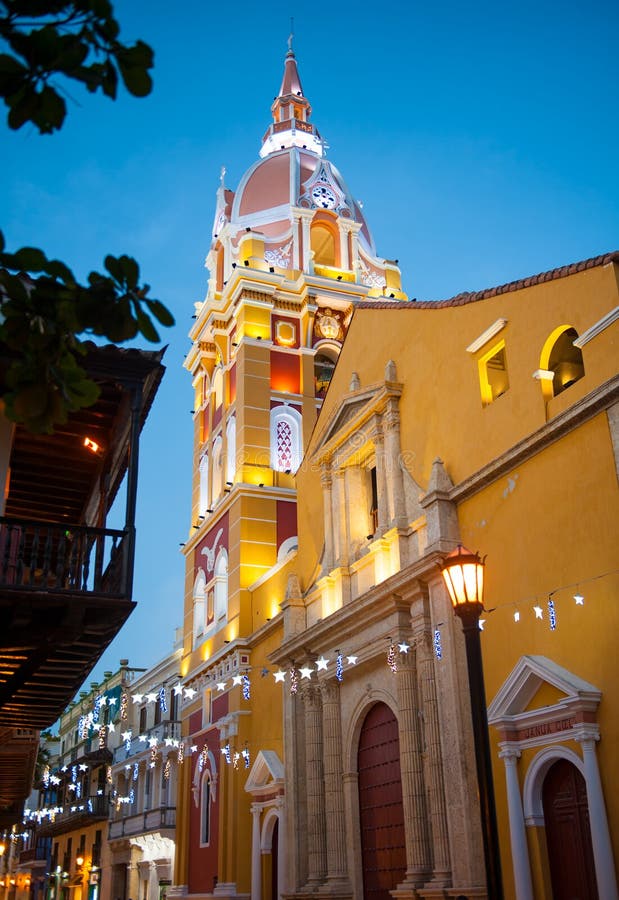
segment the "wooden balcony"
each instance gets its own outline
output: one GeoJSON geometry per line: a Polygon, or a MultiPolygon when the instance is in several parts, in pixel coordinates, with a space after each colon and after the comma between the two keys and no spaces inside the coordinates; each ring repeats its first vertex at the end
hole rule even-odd
{"type": "Polygon", "coordinates": [[[111,821],[109,825],[108,840],[114,840],[122,837],[175,828],[176,824],[176,807],[171,807],[162,806],[157,808],[111,821]]]}

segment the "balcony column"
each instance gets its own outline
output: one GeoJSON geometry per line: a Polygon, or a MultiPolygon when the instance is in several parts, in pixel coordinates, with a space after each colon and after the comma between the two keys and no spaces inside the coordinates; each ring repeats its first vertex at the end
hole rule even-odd
{"type": "Polygon", "coordinates": [[[304,685],[302,691],[305,715],[306,765],[307,819],[308,888],[316,887],[324,882],[327,869],[326,862],[326,836],[323,759],[322,718],[320,691],[313,685],[304,685]]]}

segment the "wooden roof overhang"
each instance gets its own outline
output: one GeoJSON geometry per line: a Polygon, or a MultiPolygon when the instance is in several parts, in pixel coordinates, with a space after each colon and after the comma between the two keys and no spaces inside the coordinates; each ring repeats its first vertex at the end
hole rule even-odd
{"type": "MultiPolygon", "coordinates": [[[[133,609],[132,590],[135,491],[137,486],[138,439],[163,375],[162,351],[151,352],[88,344],[86,356],[79,361],[100,386],[100,398],[89,408],[74,413],[51,435],[33,435],[20,426],[14,428],[10,459],[10,478],[4,513],[0,522],[0,729],[45,729],[60,716],[133,609]],[[106,529],[106,517],[126,473],[129,479],[125,529],[106,529]],[[83,445],[87,436],[101,448],[96,454],[83,445]]],[[[0,814],[25,793],[5,767],[0,766],[0,814]]],[[[32,773],[32,767],[22,754],[22,761],[32,773]]]]}

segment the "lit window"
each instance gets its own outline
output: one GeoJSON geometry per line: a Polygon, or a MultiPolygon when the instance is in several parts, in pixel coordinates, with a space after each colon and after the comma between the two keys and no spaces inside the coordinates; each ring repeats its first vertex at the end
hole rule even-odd
{"type": "Polygon", "coordinates": [[[222,548],[219,552],[215,563],[214,572],[214,596],[215,616],[217,620],[227,618],[228,604],[228,556],[226,550],[222,548]]]}
{"type": "Polygon", "coordinates": [[[331,229],[321,224],[316,223],[311,229],[311,248],[314,252],[314,263],[319,265],[336,266],[336,248],[335,239],[331,229]]]}
{"type": "Polygon", "coordinates": [[[282,405],[271,409],[271,467],[277,471],[290,472],[295,472],[300,464],[302,455],[301,446],[301,416],[295,409],[282,405]]]}
{"type": "Polygon", "coordinates": [[[315,354],[314,362],[315,396],[322,399],[325,395],[334,371],[335,365],[335,360],[323,352],[320,352],[315,354]]]}
{"type": "Polygon", "coordinates": [[[199,507],[198,514],[204,516],[209,506],[209,472],[208,455],[204,454],[200,460],[199,467],[199,507]]]}
{"type": "Polygon", "coordinates": [[[223,399],[223,370],[219,365],[213,374],[212,389],[212,394],[214,398],[215,404],[214,403],[216,409],[222,405],[223,399]]]}
{"type": "Polygon", "coordinates": [[[505,341],[501,341],[482,357],[478,361],[481,394],[483,405],[489,405],[508,390],[509,384],[506,356],[505,341]]]}
{"type": "Polygon", "coordinates": [[[200,569],[195,581],[193,595],[193,635],[194,645],[195,647],[204,633],[206,623],[205,618],[206,593],[205,588],[205,577],[204,572],[200,569]]]}
{"type": "Polygon", "coordinates": [[[226,428],[226,442],[227,446],[226,461],[226,481],[233,483],[236,471],[236,421],[233,415],[228,421],[226,428]]]}
{"type": "Polygon", "coordinates": [[[224,474],[223,445],[221,435],[215,439],[213,446],[212,496],[214,501],[218,500],[223,492],[224,474]]]}

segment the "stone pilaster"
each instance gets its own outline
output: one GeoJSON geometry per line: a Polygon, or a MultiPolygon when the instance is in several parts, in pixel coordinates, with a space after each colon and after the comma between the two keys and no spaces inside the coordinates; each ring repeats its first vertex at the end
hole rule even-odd
{"type": "Polygon", "coordinates": [[[422,886],[428,878],[431,870],[425,796],[425,789],[421,751],[419,713],[416,684],[415,659],[414,650],[412,647],[407,654],[400,654],[397,674],[398,722],[400,749],[400,762],[405,828],[407,868],[404,882],[397,887],[403,889],[422,886]]]}
{"type": "Polygon", "coordinates": [[[327,853],[327,876],[328,884],[342,890],[350,889],[347,866],[346,849],[346,826],[344,806],[341,721],[339,687],[338,682],[323,682],[321,686],[323,717],[324,774],[327,853]]]}
{"type": "Polygon", "coordinates": [[[332,476],[328,467],[324,466],[321,473],[321,482],[323,493],[324,536],[325,542],[325,547],[323,565],[325,572],[329,572],[333,568],[335,556],[334,551],[333,510],[332,483],[332,476]]]}
{"type": "Polygon", "coordinates": [[[383,434],[380,420],[377,418],[375,427],[371,435],[374,446],[376,465],[377,498],[378,506],[378,520],[376,536],[382,535],[388,529],[389,513],[389,502],[387,482],[388,482],[385,461],[384,435],[383,434]]]}
{"type": "Polygon", "coordinates": [[[398,408],[398,401],[392,397],[389,401],[386,413],[383,417],[383,426],[385,438],[385,463],[388,474],[387,482],[389,494],[389,505],[391,525],[404,528],[408,525],[407,521],[403,474],[400,462],[400,420],[398,408]]]}
{"type": "Polygon", "coordinates": [[[323,883],[327,874],[326,855],[326,836],[324,782],[322,723],[322,713],[320,692],[318,688],[312,685],[303,685],[302,694],[305,712],[306,754],[307,843],[308,873],[307,888],[313,888],[323,883]]]}

